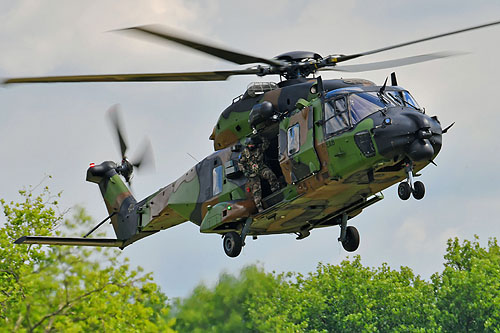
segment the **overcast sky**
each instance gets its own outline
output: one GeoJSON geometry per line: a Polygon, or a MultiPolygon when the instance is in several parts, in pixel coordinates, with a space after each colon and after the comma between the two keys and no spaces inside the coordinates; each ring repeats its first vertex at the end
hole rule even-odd
{"type": "MultiPolygon", "coordinates": [[[[91,1],[21,1],[0,1],[0,77],[47,75],[219,70],[241,68],[236,65],[166,43],[155,43],[108,31],[143,24],[159,23],[234,49],[269,58],[288,51],[309,50],[324,55],[364,51],[500,19],[500,2],[496,1],[278,1],[91,1]]],[[[200,160],[213,151],[209,136],[220,112],[257,77],[237,77],[224,82],[178,83],[111,83],[18,85],[0,89],[0,155],[2,159],[0,178],[0,198],[18,200],[17,189],[39,183],[48,173],[54,177],[48,184],[54,192],[63,190],[63,207],[84,206],[97,222],[107,215],[98,187],[84,180],[88,163],[120,159],[117,145],[105,114],[110,105],[121,103],[131,156],[146,135],[152,140],[156,159],[156,174],[135,174],[134,194],[138,200],[175,180],[195,163],[188,153],[200,160]]],[[[360,231],[361,243],[357,252],[365,265],[377,266],[386,261],[391,267],[408,266],[425,278],[442,269],[446,240],[454,236],[470,239],[477,233],[484,245],[488,238],[500,236],[499,141],[498,137],[500,122],[498,96],[500,41],[500,27],[492,27],[371,56],[348,64],[385,60],[438,51],[462,51],[465,55],[396,69],[399,84],[409,90],[430,115],[438,115],[443,125],[457,123],[444,138],[443,148],[436,160],[438,167],[429,166],[420,173],[428,192],[423,200],[400,201],[396,186],[384,190],[385,199],[349,222],[360,231]]],[[[249,240],[239,257],[231,259],[224,254],[219,236],[200,234],[197,225],[186,223],[140,241],[123,250],[133,263],[153,272],[155,279],[169,297],[186,296],[199,282],[214,283],[222,271],[237,272],[245,265],[259,262],[268,271],[293,271],[305,273],[315,270],[318,262],[337,264],[348,256],[337,241],[339,227],[314,230],[308,238],[297,242],[294,235],[264,236],[255,241],[249,240]]],[[[391,69],[344,76],[366,78],[381,85],[391,69]]],[[[322,75],[326,79],[339,77],[333,72],[322,75]]]]}

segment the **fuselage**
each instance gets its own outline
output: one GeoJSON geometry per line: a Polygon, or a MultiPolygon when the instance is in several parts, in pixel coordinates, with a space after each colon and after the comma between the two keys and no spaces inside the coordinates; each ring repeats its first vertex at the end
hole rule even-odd
{"type": "Polygon", "coordinates": [[[199,226],[201,232],[222,234],[231,231],[241,231],[244,221],[250,216],[253,220],[248,235],[298,232],[314,228],[339,224],[340,215],[345,213],[351,218],[360,213],[362,209],[382,198],[378,193],[405,178],[404,164],[411,160],[415,172],[426,166],[438,154],[441,147],[441,127],[436,117],[429,117],[421,110],[408,92],[400,87],[378,87],[363,81],[349,81],[337,80],[325,81],[322,94],[314,79],[294,85],[274,89],[255,96],[242,97],[222,113],[213,135],[216,151],[192,168],[176,181],[137,204],[141,212],[138,227],[141,232],[155,232],[189,220],[199,226]],[[277,175],[282,185],[282,189],[271,194],[268,184],[262,182],[265,212],[258,213],[247,185],[247,180],[236,167],[245,137],[253,134],[248,119],[253,107],[264,102],[270,102],[276,115],[254,126],[258,134],[266,137],[272,143],[265,154],[266,163],[277,175]]]}

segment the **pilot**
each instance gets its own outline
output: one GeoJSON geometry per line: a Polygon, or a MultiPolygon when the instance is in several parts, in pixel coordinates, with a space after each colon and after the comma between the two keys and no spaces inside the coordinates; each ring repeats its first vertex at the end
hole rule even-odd
{"type": "Polygon", "coordinates": [[[261,178],[266,179],[269,183],[272,192],[278,190],[280,186],[276,176],[272,170],[264,163],[264,152],[269,146],[269,141],[263,137],[261,138],[247,138],[245,142],[245,146],[242,152],[241,152],[238,164],[239,169],[242,170],[245,176],[248,180],[248,188],[253,194],[254,201],[259,212],[263,211],[262,201],[261,178]]]}

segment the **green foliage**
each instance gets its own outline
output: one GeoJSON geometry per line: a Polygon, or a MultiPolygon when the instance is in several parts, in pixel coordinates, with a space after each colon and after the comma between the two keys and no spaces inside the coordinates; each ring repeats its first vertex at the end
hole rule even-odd
{"type": "Polygon", "coordinates": [[[432,277],[437,299],[437,305],[440,312],[439,321],[444,331],[465,332],[500,331],[500,249],[496,239],[490,240],[487,248],[481,247],[477,238],[472,242],[466,240],[461,245],[458,239],[449,240],[445,260],[445,270],[440,274],[436,274],[432,277]]]}
{"type": "Polygon", "coordinates": [[[33,190],[21,191],[22,201],[7,203],[0,199],[6,221],[0,229],[0,331],[54,331],[85,332],[89,331],[152,332],[172,332],[174,328],[182,332],[415,332],[423,331],[466,332],[500,331],[500,248],[495,239],[491,239],[486,247],[482,247],[477,238],[473,241],[448,240],[444,270],[433,275],[429,281],[423,280],[406,267],[395,270],[386,265],[376,268],[364,267],[359,256],[344,261],[339,265],[319,264],[316,271],[307,275],[266,273],[262,268],[255,266],[245,267],[238,276],[223,273],[214,288],[201,284],[185,299],[175,301],[174,310],[170,311],[167,298],[153,281],[150,274],[144,274],[140,269],[131,269],[126,259],[120,259],[120,251],[108,249],[56,246],[14,245],[13,241],[22,235],[62,235],[61,230],[66,230],[73,235],[90,228],[91,220],[83,209],[78,209],[71,219],[64,219],[57,202],[60,195],[52,196],[46,187],[40,195],[34,195],[33,190]]]}
{"type": "Polygon", "coordinates": [[[461,245],[457,238],[449,241],[445,261],[445,269],[441,274],[435,273],[430,281],[424,281],[405,266],[395,271],[384,264],[378,268],[363,267],[359,256],[343,261],[340,265],[320,264],[316,271],[305,276],[298,274],[266,274],[263,270],[253,266],[245,268],[238,277],[224,274],[214,289],[202,285],[198,286],[187,299],[177,302],[175,309],[177,320],[175,328],[182,332],[200,331],[225,332],[304,332],[412,332],[435,331],[454,332],[458,331],[477,332],[500,330],[500,249],[495,239],[491,240],[486,248],[481,247],[477,239],[473,242],[464,241],[461,245]]]}
{"type": "Polygon", "coordinates": [[[62,234],[56,228],[66,229],[74,235],[80,226],[89,229],[91,220],[82,209],[78,209],[71,220],[64,220],[62,215],[58,210],[57,196],[51,196],[47,187],[40,195],[34,195],[33,190],[19,191],[24,200],[18,203],[1,201],[6,220],[0,231],[0,327],[8,331],[62,331],[79,332],[98,331],[145,332],[170,331],[174,321],[168,317],[167,299],[153,282],[150,274],[143,274],[140,269],[130,269],[126,259],[121,260],[119,250],[85,249],[81,247],[26,245],[14,245],[13,241],[23,235],[45,235],[62,234]]]}
{"type": "Polygon", "coordinates": [[[269,296],[280,284],[280,278],[264,272],[253,265],[242,270],[238,278],[226,273],[221,275],[215,288],[211,289],[202,284],[195,288],[191,296],[183,300],[176,300],[177,315],[176,320],[176,329],[182,332],[240,332],[253,331],[257,329],[248,310],[255,299],[269,296]]]}
{"type": "Polygon", "coordinates": [[[430,285],[414,275],[410,269],[404,267],[399,271],[392,270],[384,264],[381,268],[368,268],[361,265],[359,256],[352,261],[343,261],[340,266],[320,264],[315,272],[306,277],[298,274],[294,280],[284,283],[278,293],[264,300],[263,305],[256,306],[252,314],[256,321],[260,323],[261,330],[285,331],[310,330],[322,332],[343,331],[355,332],[364,331],[400,331],[417,330],[422,327],[436,328],[433,316],[434,309],[432,305],[433,291],[430,285]],[[279,319],[268,315],[277,313],[281,314],[279,319]]]}

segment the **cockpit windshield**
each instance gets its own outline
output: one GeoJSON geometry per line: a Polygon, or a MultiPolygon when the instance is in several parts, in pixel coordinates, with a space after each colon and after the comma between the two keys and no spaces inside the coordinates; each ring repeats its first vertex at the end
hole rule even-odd
{"type": "Polygon", "coordinates": [[[386,91],[385,93],[401,106],[407,106],[412,107],[418,110],[422,110],[418,104],[411,94],[407,91],[386,91]]]}
{"type": "Polygon", "coordinates": [[[385,115],[385,109],[393,107],[409,107],[413,108],[419,112],[424,112],[408,91],[402,90],[391,90],[381,91],[357,91],[340,95],[332,94],[325,104],[324,112],[325,132],[328,135],[334,135],[344,131],[352,127],[370,115],[380,111],[385,115]]]}
{"type": "Polygon", "coordinates": [[[364,92],[360,93],[356,93],[349,95],[349,102],[353,124],[357,123],[366,117],[378,111],[387,107],[398,106],[398,104],[393,100],[382,94],[378,92],[364,92]]]}

